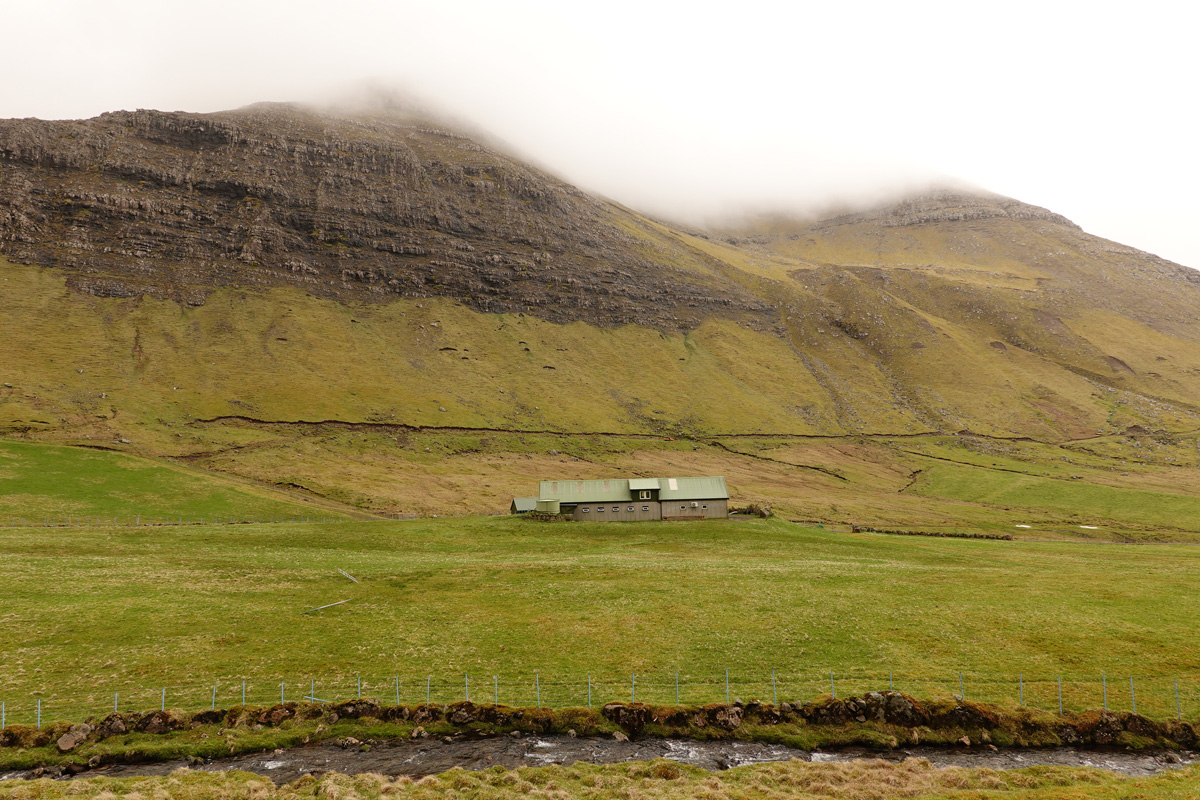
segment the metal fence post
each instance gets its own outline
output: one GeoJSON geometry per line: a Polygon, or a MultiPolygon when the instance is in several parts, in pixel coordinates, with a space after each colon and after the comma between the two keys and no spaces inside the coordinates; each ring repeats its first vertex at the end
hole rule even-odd
{"type": "Polygon", "coordinates": [[[41,725],[41,720],[42,712],[41,714],[42,702],[40,698],[37,701],[37,729],[41,730],[40,729],[41,725]]]}
{"type": "Polygon", "coordinates": [[[395,686],[395,691],[396,705],[399,706],[400,704],[400,697],[399,686],[398,675],[394,676],[395,686]]]}
{"type": "Polygon", "coordinates": [[[535,672],[536,701],[538,709],[541,707],[540,696],[540,674],[535,672]]]}
{"type": "Polygon", "coordinates": [[[243,678],[242,683],[242,690],[241,688],[242,699],[241,706],[244,708],[246,704],[246,682],[243,678]]]}
{"type": "Polygon", "coordinates": [[[960,684],[960,702],[965,700],[965,691],[964,684],[963,675],[962,671],[959,672],[960,684]]]}
{"type": "Polygon", "coordinates": [[[675,672],[675,684],[676,706],[680,705],[679,675],[679,671],[677,669],[675,672]]]}
{"type": "Polygon", "coordinates": [[[773,705],[778,708],[778,703],[776,685],[775,669],[772,668],[771,678],[772,682],[773,705]]]}
{"type": "Polygon", "coordinates": [[[216,700],[217,686],[215,683],[213,687],[212,698],[212,704],[211,706],[212,710],[215,710],[216,700]]]}
{"type": "Polygon", "coordinates": [[[728,705],[730,702],[729,674],[729,669],[726,667],[725,674],[726,703],[728,705]]]}
{"type": "Polygon", "coordinates": [[[1174,679],[1174,686],[1175,696],[1177,707],[1177,719],[1182,719],[1181,707],[1180,700],[1178,684],[1178,679],[1174,679]]]}
{"type": "Polygon", "coordinates": [[[1131,701],[1132,711],[1135,715],[1137,713],[1136,704],[1136,698],[1135,693],[1134,680],[1133,676],[1130,676],[1131,701]]]}
{"type": "Polygon", "coordinates": [[[832,699],[836,699],[836,692],[834,680],[834,673],[831,669],[830,673],[831,689],[831,695],[832,699]]]}
{"type": "Polygon", "coordinates": [[[1062,715],[1063,713],[1062,685],[1062,679],[1061,674],[1058,678],[1058,694],[1059,714],[1062,715]]]}
{"type": "Polygon", "coordinates": [[[469,675],[466,673],[464,673],[464,691],[465,701],[469,703],[469,675]]]}
{"type": "Polygon", "coordinates": [[[160,710],[165,712],[165,686],[161,691],[160,710]]]}
{"type": "Polygon", "coordinates": [[[636,672],[633,672],[631,679],[631,705],[636,703],[636,672]]]}
{"type": "Polygon", "coordinates": [[[431,695],[431,676],[427,676],[427,695],[426,706],[430,705],[431,695]]]}
{"type": "Polygon", "coordinates": [[[1019,672],[1019,705],[1022,706],[1024,705],[1023,680],[1023,674],[1019,672]]]}
{"type": "Polygon", "coordinates": [[[889,691],[893,691],[894,689],[893,674],[892,670],[889,670],[889,691]]]}
{"type": "Polygon", "coordinates": [[[494,675],[494,705],[498,705],[498,675],[494,675]]]}
{"type": "Polygon", "coordinates": [[[357,676],[357,698],[361,700],[361,676],[357,676]]]}
{"type": "Polygon", "coordinates": [[[588,678],[588,708],[590,709],[592,706],[592,683],[591,676],[589,673],[588,678]]]}

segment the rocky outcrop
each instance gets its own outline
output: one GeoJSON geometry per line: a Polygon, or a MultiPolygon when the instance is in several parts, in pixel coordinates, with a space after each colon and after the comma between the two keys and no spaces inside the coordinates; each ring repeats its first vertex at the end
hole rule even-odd
{"type": "Polygon", "coordinates": [[[677,269],[645,254],[646,244],[617,223],[624,212],[431,120],[389,109],[356,116],[326,114],[292,105],[262,104],[231,112],[208,115],[151,111],[117,112],[82,121],[0,120],[0,253],[13,260],[68,270],[74,289],[102,296],[156,295],[200,305],[215,287],[296,285],[313,294],[343,300],[446,296],[482,311],[527,312],[553,321],[581,320],[608,325],[632,322],[670,328],[693,327],[710,314],[748,313],[771,316],[769,309],[747,293],[700,272],[677,269]]]}
{"type": "Polygon", "coordinates": [[[814,230],[826,229],[843,225],[875,222],[885,227],[900,227],[945,222],[957,222],[992,219],[1004,219],[1047,222],[1078,230],[1078,226],[1067,218],[1043,208],[1024,203],[1011,198],[979,191],[965,192],[950,190],[939,190],[904,199],[877,209],[841,215],[825,219],[813,226],[814,230]]]}

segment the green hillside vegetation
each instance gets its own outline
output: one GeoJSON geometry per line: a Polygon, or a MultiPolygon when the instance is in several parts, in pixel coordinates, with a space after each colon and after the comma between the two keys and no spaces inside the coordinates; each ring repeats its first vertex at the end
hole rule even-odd
{"type": "Polygon", "coordinates": [[[495,675],[501,703],[534,706],[539,679],[542,705],[584,706],[591,674],[596,701],[630,698],[630,675],[636,671],[639,701],[674,703],[674,671],[680,671],[682,702],[723,702],[726,668],[736,697],[772,699],[771,670],[776,670],[778,698],[809,700],[829,693],[832,669],[840,696],[887,688],[890,671],[898,688],[917,696],[957,695],[960,670],[970,699],[1016,706],[1023,674],[1025,702],[1045,709],[1056,708],[1056,677],[1063,674],[1067,708],[1099,708],[1101,673],[1108,674],[1110,706],[1129,709],[1128,676],[1137,676],[1137,710],[1146,715],[1175,716],[1172,681],[1178,679],[1186,718],[1200,713],[1200,681],[1189,597],[1200,573],[1200,554],[1188,547],[984,541],[835,533],[774,520],[691,523],[554,524],[504,518],[183,527],[178,528],[0,529],[0,557],[6,565],[6,600],[0,642],[7,663],[0,684],[11,722],[26,721],[39,697],[47,719],[70,719],[111,709],[114,691],[124,708],[157,708],[162,687],[173,707],[207,708],[215,683],[220,704],[240,704],[240,680],[248,680],[250,703],[277,702],[282,681],[291,700],[315,686],[319,696],[353,697],[361,676],[365,694],[393,700],[398,677],[402,702],[425,702],[427,675],[439,702],[462,699],[466,675],[477,693],[491,694],[495,675]],[[344,600],[349,602],[304,615],[305,610],[344,600]]]}
{"type": "MultiPolygon", "coordinates": [[[[1024,404],[965,377],[957,400],[939,399],[954,414],[973,413],[967,446],[946,448],[937,424],[903,403],[843,336],[797,350],[786,338],[715,319],[686,334],[544,322],[528,315],[476,313],[445,299],[349,305],[288,290],[220,290],[195,309],[164,300],[103,298],[74,293],[54,271],[0,263],[0,290],[8,312],[0,320],[0,338],[11,344],[0,381],[0,429],[29,441],[95,446],[175,461],[269,489],[286,488],[343,509],[411,515],[492,513],[506,509],[511,496],[530,494],[539,479],[640,474],[726,474],[738,500],[766,501],[791,518],[882,527],[996,529],[1028,536],[1014,524],[1034,524],[1092,538],[1112,529],[1137,537],[1152,533],[1172,538],[1194,535],[1198,421],[1185,409],[1064,372],[1044,358],[984,346],[980,359],[1026,359],[1036,403],[1024,404]],[[991,437],[981,429],[1023,430],[1027,422],[1049,438],[1025,443],[1013,432],[991,437]],[[1004,462],[970,455],[976,450],[1002,452],[1004,462]],[[950,468],[942,458],[974,465],[950,468]]],[[[69,483],[57,483],[60,498],[40,505],[43,514],[78,506],[69,483]]],[[[956,370],[957,356],[925,366],[922,380],[956,370]]],[[[36,507],[13,500],[7,507],[11,516],[33,515],[36,507]]],[[[965,373],[987,372],[975,363],[965,373]]]]}
{"type": "Polygon", "coordinates": [[[12,441],[0,441],[0,520],[10,524],[37,525],[52,523],[126,524],[181,519],[197,523],[203,518],[281,518],[330,513],[327,509],[294,501],[286,496],[205,473],[113,452],[12,441]]]}
{"type": "Polygon", "coordinates": [[[267,778],[245,772],[215,773],[184,770],[158,777],[0,782],[0,797],[16,800],[44,800],[165,796],[186,800],[342,798],[368,800],[385,797],[433,800],[451,796],[479,800],[514,800],[527,797],[566,800],[576,798],[621,797],[642,800],[678,800],[701,797],[713,800],[744,800],[748,798],[839,798],[859,800],[893,797],[929,800],[969,797],[978,800],[1059,800],[1077,798],[1091,800],[1181,800],[1194,796],[1200,773],[1196,767],[1135,779],[1092,768],[1038,767],[1013,770],[934,768],[922,758],[892,764],[881,760],[834,763],[783,762],[740,766],[717,774],[662,759],[625,764],[530,767],[511,770],[500,767],[474,772],[459,769],[417,780],[373,774],[347,776],[336,773],[309,776],[278,787],[267,778]]]}

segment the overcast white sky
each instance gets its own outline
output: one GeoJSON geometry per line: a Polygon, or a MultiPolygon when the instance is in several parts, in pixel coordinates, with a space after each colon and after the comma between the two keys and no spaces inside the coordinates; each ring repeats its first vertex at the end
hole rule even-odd
{"type": "Polygon", "coordinates": [[[1184,2],[894,2],[697,2],[526,0],[338,0],[207,0],[202,3],[136,0],[0,0],[3,39],[0,117],[78,118],[116,109],[219,110],[262,100],[313,99],[366,80],[402,85],[491,131],[517,151],[571,181],[640,209],[691,220],[744,207],[799,207],[856,199],[944,178],[965,182],[1061,212],[1092,232],[1200,269],[1200,156],[1197,151],[1200,6],[1184,2]]]}

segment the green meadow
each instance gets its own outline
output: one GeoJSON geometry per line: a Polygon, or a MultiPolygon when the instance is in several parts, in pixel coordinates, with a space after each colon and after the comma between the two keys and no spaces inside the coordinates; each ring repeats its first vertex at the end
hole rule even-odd
{"type": "Polygon", "coordinates": [[[0,524],[16,525],[79,522],[130,524],[149,521],[245,518],[295,517],[324,512],[275,492],[169,464],[107,451],[0,440],[0,524]]]}
{"type": "Polygon", "coordinates": [[[1194,594],[1200,574],[1200,550],[1187,546],[970,540],[836,533],[775,519],[694,523],[546,523],[503,516],[429,520],[121,528],[0,529],[5,601],[0,617],[0,698],[23,722],[39,698],[46,718],[70,718],[111,709],[115,692],[122,708],[207,707],[236,705],[245,679],[249,702],[262,704],[309,694],[335,700],[362,694],[410,703],[471,698],[517,705],[584,706],[590,677],[593,699],[674,703],[676,671],[683,703],[724,701],[726,669],[732,698],[802,700],[895,687],[919,696],[949,697],[964,688],[968,699],[1056,708],[1059,675],[1067,708],[1100,708],[1105,675],[1110,706],[1162,717],[1176,716],[1175,681],[1184,717],[1200,716],[1200,647],[1196,644],[1194,594]]]}

